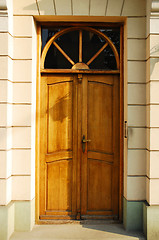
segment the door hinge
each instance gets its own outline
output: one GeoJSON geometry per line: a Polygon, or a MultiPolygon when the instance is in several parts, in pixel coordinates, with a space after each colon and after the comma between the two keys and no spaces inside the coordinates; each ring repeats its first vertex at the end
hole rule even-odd
{"type": "Polygon", "coordinates": [[[127,121],[124,121],[124,138],[128,138],[128,128],[127,121]]]}

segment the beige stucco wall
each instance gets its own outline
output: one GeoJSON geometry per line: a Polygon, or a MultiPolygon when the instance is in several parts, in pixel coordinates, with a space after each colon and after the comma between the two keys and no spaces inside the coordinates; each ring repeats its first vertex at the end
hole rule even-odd
{"type": "MultiPolygon", "coordinates": [[[[12,181],[11,177],[12,173],[12,160],[11,156],[12,138],[12,127],[11,129],[12,121],[12,104],[11,106],[12,98],[12,65],[13,61],[12,60],[13,47],[12,40],[13,42],[12,31],[12,25],[9,26],[10,20],[8,16],[8,12],[6,5],[4,4],[3,10],[1,10],[0,15],[0,41],[1,45],[0,56],[0,64],[1,68],[0,75],[0,111],[1,115],[0,122],[0,163],[1,167],[0,174],[0,189],[3,194],[1,194],[1,198],[0,203],[2,205],[7,205],[11,201],[12,197],[12,181]]],[[[12,15],[12,9],[10,9],[9,14],[12,15]]]]}
{"type": "MultiPolygon", "coordinates": [[[[127,56],[128,73],[124,80],[129,82],[125,89],[126,92],[128,86],[128,123],[129,127],[128,152],[128,168],[125,172],[125,180],[127,183],[124,194],[127,200],[143,200],[146,198],[145,187],[145,180],[146,170],[145,166],[146,146],[146,120],[146,97],[145,93],[146,81],[146,66],[145,62],[146,58],[146,6],[145,1],[133,1],[128,0],[124,1],[117,1],[114,6],[114,1],[102,1],[98,5],[96,1],[72,1],[72,6],[70,1],[54,1],[53,5],[45,4],[39,0],[37,5],[35,1],[23,1],[13,0],[13,10],[13,35],[14,39],[13,82],[13,102],[17,104],[13,108],[13,121],[14,127],[12,132],[14,153],[14,159],[16,159],[16,154],[22,154],[21,159],[23,155],[23,151],[27,152],[25,148],[32,148],[29,150],[33,151],[34,145],[32,146],[30,134],[31,134],[31,117],[28,112],[28,122],[22,116],[22,108],[26,115],[27,113],[24,108],[31,112],[31,105],[29,105],[34,103],[31,97],[31,91],[34,91],[33,97],[36,91],[31,88],[33,84],[36,80],[35,75],[33,78],[33,72],[36,68],[33,64],[32,58],[36,55],[36,48],[34,48],[34,52],[31,51],[33,42],[33,34],[32,30],[33,22],[33,17],[28,15],[48,15],[52,14],[61,15],[79,15],[128,16],[127,25],[128,32],[127,35],[127,45],[128,43],[127,56]],[[28,79],[23,79],[28,75],[28,79]],[[22,151],[18,149],[22,147],[22,151]]],[[[17,170],[21,172],[21,176],[17,176],[13,181],[16,186],[16,180],[19,184],[18,178],[29,183],[31,179],[31,175],[25,174],[23,169],[17,170]]],[[[31,199],[31,193],[28,186],[28,193],[25,189],[24,197],[18,200],[31,199]]],[[[26,169],[30,168],[31,161],[28,161],[29,157],[26,157],[26,169]]],[[[18,169],[16,160],[14,160],[14,170],[18,169]]]]}
{"type": "Polygon", "coordinates": [[[147,62],[146,88],[147,99],[146,103],[147,107],[147,178],[146,182],[147,190],[147,194],[146,199],[150,205],[159,205],[159,163],[158,159],[159,155],[159,96],[158,92],[159,84],[159,16],[158,18],[159,3],[157,1],[153,1],[151,7],[151,14],[148,16],[149,20],[149,31],[147,34],[147,38],[146,42],[147,50],[146,58],[147,62]]]}
{"type": "Polygon", "coordinates": [[[36,41],[36,25],[34,20],[34,16],[56,15],[117,16],[126,16],[127,20],[125,24],[125,66],[124,70],[125,112],[125,120],[128,120],[128,143],[126,138],[125,140],[124,173],[124,197],[130,201],[134,201],[147,200],[149,204],[159,204],[159,199],[157,194],[159,183],[159,173],[158,154],[159,149],[158,140],[159,118],[157,113],[159,105],[158,92],[157,90],[159,82],[158,63],[159,52],[157,48],[159,37],[159,28],[158,19],[154,16],[150,17],[151,7],[151,1],[141,0],[101,0],[99,5],[99,0],[83,0],[79,1],[75,0],[48,1],[22,0],[13,0],[13,12],[11,1],[9,4],[9,17],[0,15],[0,42],[4,47],[0,49],[0,63],[1,67],[0,76],[0,113],[2,117],[0,119],[0,163],[1,167],[0,172],[0,192],[3,188],[4,195],[0,195],[0,205],[6,205],[12,200],[25,200],[30,201],[34,199],[35,195],[35,124],[36,90],[36,56],[37,52],[36,41]],[[9,28],[6,22],[10,21],[9,28]]]}

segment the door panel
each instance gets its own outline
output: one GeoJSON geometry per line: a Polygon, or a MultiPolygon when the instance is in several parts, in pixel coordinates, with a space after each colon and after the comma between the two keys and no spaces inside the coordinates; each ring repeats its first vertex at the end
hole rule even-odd
{"type": "Polygon", "coordinates": [[[41,118],[42,116],[41,125],[41,161],[40,182],[41,186],[40,197],[40,219],[61,219],[74,218],[75,211],[76,187],[75,168],[76,166],[73,151],[73,133],[72,129],[73,125],[73,121],[77,121],[73,115],[74,100],[73,97],[73,76],[59,76],[49,75],[42,78],[41,89],[41,118]]]}
{"type": "Polygon", "coordinates": [[[81,214],[81,218],[85,219],[90,218],[95,219],[102,218],[116,218],[118,215],[118,209],[119,169],[119,106],[118,108],[119,96],[118,77],[111,75],[87,75],[89,76],[84,76],[82,85],[83,109],[82,133],[88,141],[85,147],[85,151],[82,155],[82,163],[81,167],[82,171],[82,191],[81,214]]]}
{"type": "MultiPolygon", "coordinates": [[[[90,82],[92,81],[88,82],[88,135],[90,140],[91,138],[91,141],[88,145],[88,151],[103,152],[108,153],[112,153],[112,120],[113,110],[112,106],[113,102],[112,95],[113,97],[113,86],[111,85],[106,84],[97,82],[90,82]]],[[[99,76],[95,77],[98,78],[99,76]]]]}
{"type": "Polygon", "coordinates": [[[54,210],[58,211],[61,210],[66,211],[71,211],[71,202],[72,184],[72,180],[71,182],[72,176],[72,160],[70,159],[71,160],[66,160],[56,161],[49,163],[47,163],[47,179],[48,177],[47,186],[47,210],[54,210]]]}
{"type": "Polygon", "coordinates": [[[48,153],[53,152],[65,150],[72,150],[72,106],[73,102],[72,95],[72,82],[60,82],[62,83],[54,84],[49,84],[48,87],[48,153]]]}
{"type": "Polygon", "coordinates": [[[119,188],[119,77],[116,75],[80,75],[80,81],[77,75],[62,75],[44,74],[41,79],[41,90],[40,135],[41,139],[40,148],[40,219],[100,219],[113,218],[118,216],[119,188]],[[83,135],[87,141],[89,139],[92,141],[84,143],[85,147],[85,151],[83,153],[82,140],[83,135]]]}
{"type": "Polygon", "coordinates": [[[87,176],[88,182],[88,211],[103,211],[112,210],[112,164],[110,164],[104,161],[93,159],[88,159],[88,178],[87,176]]]}

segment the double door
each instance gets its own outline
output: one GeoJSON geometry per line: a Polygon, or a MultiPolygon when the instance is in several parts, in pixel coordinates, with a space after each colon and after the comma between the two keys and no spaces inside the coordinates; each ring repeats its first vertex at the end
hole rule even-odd
{"type": "Polygon", "coordinates": [[[40,91],[40,172],[39,204],[40,212],[39,220],[64,219],[118,219],[119,209],[119,75],[89,74],[43,74],[41,78],[40,91]]]}

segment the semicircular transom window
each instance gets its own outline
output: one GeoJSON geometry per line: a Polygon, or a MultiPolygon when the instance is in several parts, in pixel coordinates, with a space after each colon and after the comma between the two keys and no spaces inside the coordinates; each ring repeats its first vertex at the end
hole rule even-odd
{"type": "Polygon", "coordinates": [[[70,27],[68,28],[42,28],[42,50],[41,65],[41,69],[74,69],[107,70],[119,70],[120,40],[120,28],[103,28],[81,27],[70,27]]]}

